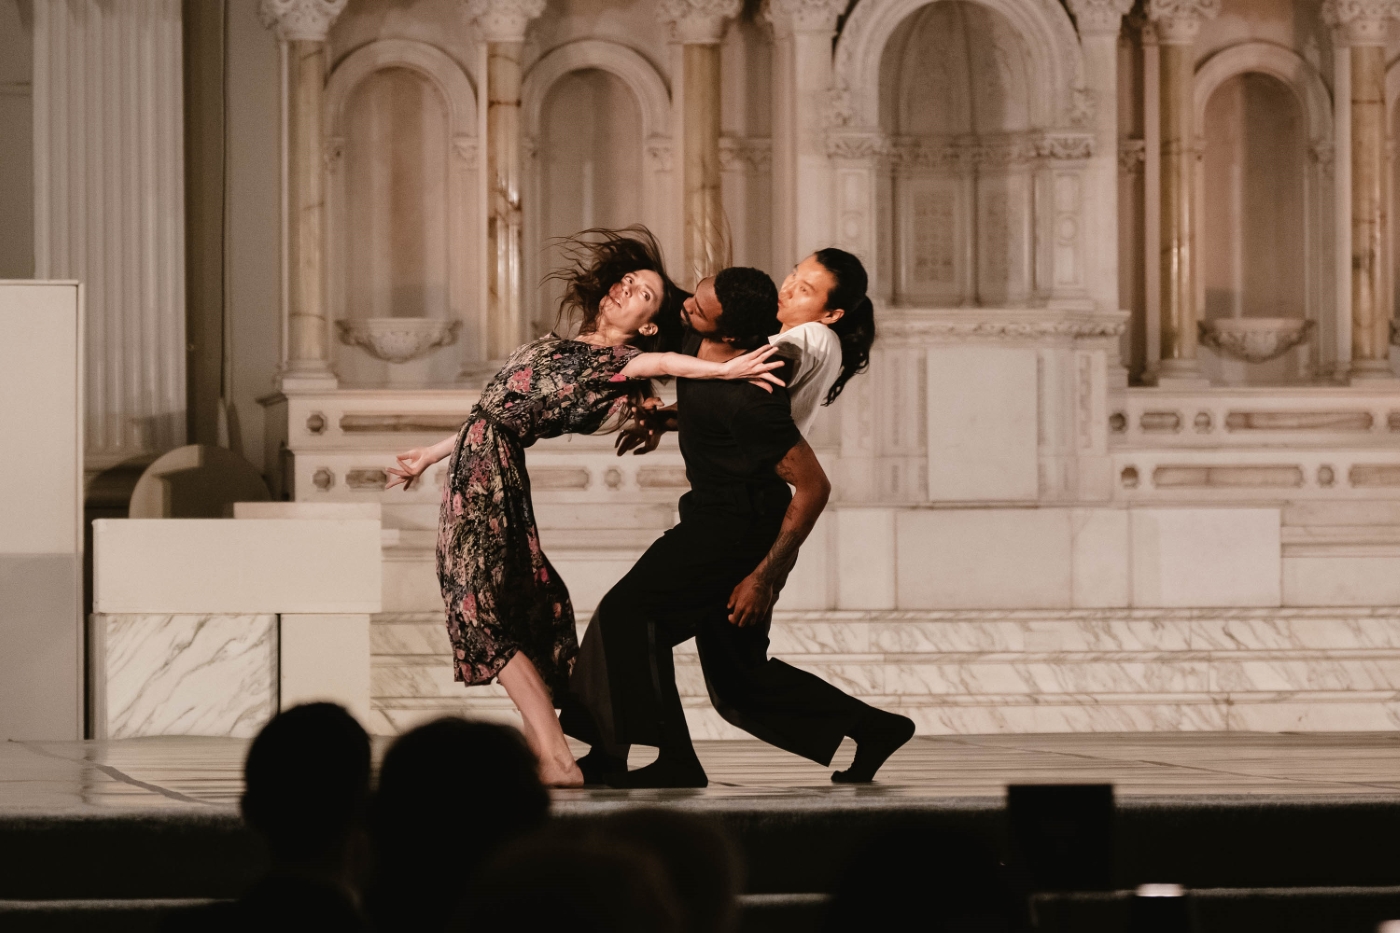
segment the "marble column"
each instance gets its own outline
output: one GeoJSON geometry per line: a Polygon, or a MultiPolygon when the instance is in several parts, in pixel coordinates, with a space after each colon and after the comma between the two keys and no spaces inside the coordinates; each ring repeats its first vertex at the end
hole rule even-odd
{"type": "Polygon", "coordinates": [[[85,459],[89,474],[129,461],[139,462],[184,443],[186,427],[186,358],[182,44],[181,0],[116,3],[97,0],[33,3],[33,78],[36,278],[78,280],[85,285],[85,459]]]}
{"type": "Polygon", "coordinates": [[[260,12],[264,25],[275,30],[284,47],[288,65],[286,99],[287,150],[286,241],[288,301],[284,355],[280,384],[283,389],[333,389],[337,383],[330,364],[329,325],[325,293],[325,172],[326,156],[323,97],[328,71],[327,34],[333,22],[343,10],[348,0],[261,0],[260,12]]]}
{"type": "Polygon", "coordinates": [[[522,186],[523,166],[521,122],[522,57],[525,33],[530,22],[543,12],[546,0],[468,0],[464,9],[469,20],[475,22],[485,39],[487,112],[486,141],[488,310],[487,337],[489,359],[502,360],[528,337],[523,292],[523,233],[522,186]]]}
{"type": "Polygon", "coordinates": [[[719,270],[727,259],[728,224],[723,212],[719,150],[721,124],[720,52],[719,45],[727,20],[740,13],[741,0],[661,0],[661,17],[672,25],[674,39],[682,45],[682,173],[684,224],[684,263],[680,277],[682,286],[691,287],[700,279],[719,270]]]}
{"type": "Polygon", "coordinates": [[[849,4],[843,0],[768,0],[765,13],[774,30],[773,153],[774,264],[778,273],[819,248],[833,243],[834,200],[830,162],[826,151],[825,112],[832,81],[832,38],[838,18],[849,4]]]}
{"type": "Polygon", "coordinates": [[[1157,371],[1157,385],[1204,385],[1197,356],[1196,255],[1198,220],[1195,215],[1194,184],[1195,167],[1193,79],[1195,66],[1194,41],[1202,21],[1219,13],[1220,0],[1150,0],[1148,12],[1159,37],[1160,199],[1161,298],[1160,303],[1160,361],[1157,371]]]}
{"type": "MultiPolygon", "coordinates": [[[[1104,244],[1118,244],[1119,137],[1118,114],[1118,43],[1123,17],[1132,6],[1132,0],[1069,0],[1076,19],[1084,58],[1084,80],[1095,104],[1090,128],[1094,135],[1093,151],[1088,161],[1085,215],[1090,230],[1089,241],[1104,244]]],[[[1121,307],[1117,249],[1097,249],[1088,252],[1089,267],[1086,278],[1089,292],[1099,311],[1118,311],[1121,307]]],[[[1127,369],[1120,362],[1110,367],[1112,381],[1126,388],[1127,369]]]]}
{"type": "Polygon", "coordinates": [[[1351,380],[1390,379],[1395,377],[1389,365],[1390,315],[1383,285],[1388,222],[1385,207],[1386,173],[1385,52],[1388,22],[1400,14],[1400,3],[1395,0],[1327,0],[1323,15],[1349,47],[1351,184],[1351,380]]]}

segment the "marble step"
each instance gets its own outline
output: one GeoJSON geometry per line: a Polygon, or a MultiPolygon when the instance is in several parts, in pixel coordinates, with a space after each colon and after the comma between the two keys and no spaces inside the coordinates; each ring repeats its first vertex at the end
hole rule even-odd
{"type": "MultiPolygon", "coordinates": [[[[887,612],[782,612],[774,616],[770,653],[782,657],[792,654],[886,655],[1113,653],[1133,654],[1198,653],[1205,656],[1251,652],[1400,651],[1400,609],[1352,609],[1128,610],[943,612],[939,611],[887,612]]],[[[371,633],[373,655],[450,653],[441,612],[414,612],[375,615],[371,633]]],[[[679,653],[694,652],[693,642],[679,647],[679,653]]]]}

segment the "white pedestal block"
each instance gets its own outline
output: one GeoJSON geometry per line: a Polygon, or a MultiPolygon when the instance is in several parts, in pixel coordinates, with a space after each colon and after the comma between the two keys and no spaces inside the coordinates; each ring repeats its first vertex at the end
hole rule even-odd
{"type": "Polygon", "coordinates": [[[77,282],[0,282],[0,433],[10,474],[0,486],[0,740],[70,740],[82,738],[82,488],[84,453],[82,430],[83,289],[77,282]]]}
{"type": "Polygon", "coordinates": [[[903,511],[895,516],[897,597],[899,609],[1019,608],[1028,606],[1070,608],[1073,596],[1069,509],[986,509],[903,511]]]}
{"type": "Polygon", "coordinates": [[[326,701],[342,704],[363,724],[370,723],[370,618],[368,614],[334,615],[312,614],[283,614],[280,618],[280,709],[307,702],[326,701]]]}
{"type": "Polygon", "coordinates": [[[381,610],[381,558],[380,523],[374,520],[160,519],[152,520],[99,520],[94,522],[94,610],[100,613],[369,613],[381,610]]]}
{"type": "Polygon", "coordinates": [[[90,717],[94,739],[111,739],[161,735],[253,737],[277,709],[278,623],[275,615],[136,614],[94,615],[90,618],[90,642],[93,661],[90,691],[90,717]]]}

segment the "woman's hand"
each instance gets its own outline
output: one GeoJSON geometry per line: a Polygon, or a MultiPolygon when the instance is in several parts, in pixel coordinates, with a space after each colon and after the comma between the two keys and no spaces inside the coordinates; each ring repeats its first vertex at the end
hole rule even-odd
{"type": "Polygon", "coordinates": [[[746,380],[771,393],[771,385],[785,386],[785,382],[771,372],[783,366],[783,360],[769,362],[769,358],[777,351],[777,347],[770,344],[732,359],[720,365],[720,378],[730,380],[746,380]]]}
{"type": "Polygon", "coordinates": [[[389,476],[385,489],[391,489],[401,484],[407,492],[416,480],[436,461],[431,448],[418,447],[396,455],[397,466],[387,467],[386,472],[389,476]]]}

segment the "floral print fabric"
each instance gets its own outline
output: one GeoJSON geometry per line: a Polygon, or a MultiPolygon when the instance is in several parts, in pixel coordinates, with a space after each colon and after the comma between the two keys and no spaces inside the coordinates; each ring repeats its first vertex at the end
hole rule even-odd
{"type": "Polygon", "coordinates": [[[486,387],[459,435],[451,457],[441,506],[437,552],[438,577],[444,598],[456,680],[471,685],[490,683],[518,650],[526,653],[556,697],[565,689],[578,648],[574,617],[567,588],[540,548],[523,451],[536,440],[568,433],[595,433],[627,407],[628,382],[610,382],[639,351],[630,347],[600,347],[550,336],[520,347],[486,387]]]}

